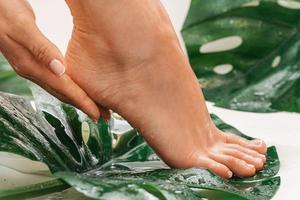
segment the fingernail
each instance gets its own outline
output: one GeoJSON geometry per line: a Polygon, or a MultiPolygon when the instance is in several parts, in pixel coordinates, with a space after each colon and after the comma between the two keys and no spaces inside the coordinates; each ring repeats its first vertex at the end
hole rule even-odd
{"type": "Polygon", "coordinates": [[[228,178],[232,178],[233,174],[231,171],[228,171],[228,178]]]}
{"type": "Polygon", "coordinates": [[[50,68],[53,73],[59,76],[62,76],[65,72],[65,67],[59,60],[55,59],[51,61],[49,65],[50,68]]]}

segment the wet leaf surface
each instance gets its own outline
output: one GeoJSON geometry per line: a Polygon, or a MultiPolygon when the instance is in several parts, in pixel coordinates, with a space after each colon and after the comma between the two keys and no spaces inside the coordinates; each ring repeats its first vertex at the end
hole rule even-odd
{"type": "Polygon", "coordinates": [[[42,108],[43,112],[34,110],[28,100],[16,96],[5,94],[0,94],[0,150],[17,154],[24,156],[33,160],[41,161],[48,165],[52,172],[61,171],[71,171],[82,172],[87,171],[101,165],[108,160],[109,155],[104,155],[104,142],[108,143],[112,141],[102,141],[101,135],[105,135],[109,134],[107,126],[100,122],[98,126],[86,117],[81,119],[75,114],[76,110],[70,107],[66,109],[74,115],[69,114],[67,119],[65,111],[60,103],[51,105],[48,104],[42,108]],[[86,145],[82,139],[79,127],[83,121],[89,124],[90,130],[90,136],[89,141],[86,145]],[[45,112],[47,111],[52,112],[52,114],[45,112]],[[53,115],[60,117],[60,120],[53,115]],[[101,127],[106,126],[106,129],[101,127]]]}
{"type": "MultiPolygon", "coordinates": [[[[118,146],[118,152],[112,148],[112,136],[107,125],[103,122],[95,124],[84,115],[72,107],[61,103],[48,96],[34,92],[35,100],[36,111],[32,108],[32,103],[24,98],[8,94],[0,93],[0,151],[4,151],[18,154],[28,158],[46,163],[54,174],[63,180],[80,192],[92,198],[101,199],[112,199],[116,198],[129,199],[202,199],[207,198],[200,190],[222,193],[226,196],[233,196],[237,198],[256,199],[270,199],[276,192],[280,184],[280,177],[275,177],[278,172],[280,164],[275,147],[269,147],[267,163],[264,169],[255,176],[247,179],[235,178],[229,181],[221,178],[204,169],[190,169],[184,170],[170,169],[164,164],[150,147],[140,137],[135,131],[129,131],[118,145],[125,145],[124,149],[118,146]],[[82,133],[90,130],[88,137],[82,133]],[[83,129],[83,124],[88,125],[88,129],[83,129]],[[48,100],[45,104],[44,99],[48,100]]],[[[239,135],[248,139],[252,139],[224,122],[213,114],[212,119],[221,130],[239,135]]],[[[8,197],[12,195],[25,193],[29,190],[18,189],[7,191],[0,191],[1,195],[8,197]]],[[[38,192],[39,186],[34,186],[31,193],[38,192]]]]}
{"type": "Polygon", "coordinates": [[[0,188],[0,199],[11,200],[22,200],[39,196],[64,190],[70,187],[59,179],[54,179],[56,180],[53,180],[41,183],[16,188],[12,190],[1,190],[0,188]]]}
{"type": "MultiPolygon", "coordinates": [[[[182,33],[187,49],[191,64],[203,88],[206,99],[213,102],[218,106],[236,110],[259,112],[274,112],[279,111],[300,112],[300,36],[299,28],[300,20],[300,10],[288,8],[289,1],[266,0],[257,1],[247,0],[213,0],[209,1],[203,0],[192,0],[190,10],[183,29],[182,33]],[[224,39],[235,38],[235,40],[228,40],[224,44],[224,39]],[[229,49],[224,49],[224,46],[233,47],[229,49]],[[219,43],[216,48],[216,42],[219,43]]],[[[297,5],[300,1],[295,1],[297,5]]]]}
{"type": "Polygon", "coordinates": [[[112,196],[116,199],[143,199],[150,199],[154,197],[161,199],[202,199],[198,193],[193,191],[192,188],[197,188],[221,191],[225,193],[231,193],[247,199],[271,199],[281,183],[279,177],[272,178],[261,181],[250,183],[243,183],[233,184],[203,169],[191,169],[185,170],[167,169],[163,169],[151,171],[140,172],[121,170],[112,171],[111,169],[107,174],[105,171],[94,173],[80,174],[65,172],[55,174],[60,178],[61,178],[81,192],[92,198],[101,199],[113,199],[112,196]]]}

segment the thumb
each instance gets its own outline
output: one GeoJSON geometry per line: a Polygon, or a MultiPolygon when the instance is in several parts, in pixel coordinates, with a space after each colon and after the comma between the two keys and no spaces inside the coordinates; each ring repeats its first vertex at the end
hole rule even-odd
{"type": "Polygon", "coordinates": [[[35,24],[32,24],[30,28],[29,26],[25,31],[24,29],[24,33],[19,35],[16,39],[19,43],[30,51],[34,58],[36,60],[42,64],[44,66],[48,66],[50,70],[51,71],[55,74],[59,76],[63,75],[65,72],[66,68],[64,62],[64,58],[62,54],[56,45],[55,45],[45,37],[35,24]]]}

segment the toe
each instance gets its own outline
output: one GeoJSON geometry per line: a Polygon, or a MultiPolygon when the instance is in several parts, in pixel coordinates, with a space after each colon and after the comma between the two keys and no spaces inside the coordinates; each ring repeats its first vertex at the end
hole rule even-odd
{"type": "Polygon", "coordinates": [[[226,155],[228,155],[239,159],[244,161],[248,164],[250,164],[254,166],[257,171],[262,169],[264,165],[264,161],[260,158],[258,157],[254,157],[248,154],[243,152],[236,149],[229,148],[225,148],[221,151],[226,155]]]}
{"type": "Polygon", "coordinates": [[[262,154],[266,154],[267,148],[267,147],[264,141],[260,140],[257,139],[257,140],[250,141],[239,136],[232,134],[225,134],[226,142],[230,144],[230,143],[235,144],[241,145],[242,146],[253,150],[258,152],[262,154]]]}
{"type": "Polygon", "coordinates": [[[256,151],[242,146],[237,144],[226,144],[226,148],[237,150],[251,156],[255,158],[260,158],[263,162],[264,164],[266,161],[266,155],[259,153],[256,151]]]}
{"type": "Polygon", "coordinates": [[[258,152],[265,155],[267,151],[267,146],[266,144],[263,140],[257,139],[255,140],[250,141],[251,145],[249,145],[253,147],[251,148],[254,149],[258,152]]]}
{"type": "Polygon", "coordinates": [[[215,160],[217,162],[222,164],[226,166],[236,175],[240,177],[249,177],[255,175],[256,171],[255,166],[249,164],[243,160],[237,158],[233,156],[222,154],[216,154],[214,153],[210,155],[211,159],[215,160]]]}
{"type": "Polygon", "coordinates": [[[226,179],[230,179],[233,175],[232,171],[227,167],[223,164],[216,162],[216,161],[209,158],[200,158],[198,163],[196,164],[200,167],[201,167],[205,168],[218,175],[226,179]]]}

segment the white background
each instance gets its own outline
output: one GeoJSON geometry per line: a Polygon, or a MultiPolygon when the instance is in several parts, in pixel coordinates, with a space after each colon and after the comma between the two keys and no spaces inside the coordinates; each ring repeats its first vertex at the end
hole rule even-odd
{"type": "MultiPolygon", "coordinates": [[[[234,126],[246,134],[263,139],[270,145],[276,145],[277,147],[282,164],[280,172],[282,180],[282,184],[279,191],[274,199],[293,199],[299,194],[300,184],[297,180],[300,180],[300,115],[287,113],[259,114],[233,111],[217,108],[208,103],[209,109],[211,112],[216,114],[226,122],[234,126]]],[[[64,52],[72,29],[72,20],[68,9],[63,0],[50,0],[46,1],[36,0],[30,0],[31,3],[36,13],[37,18],[37,22],[43,33],[64,52]]],[[[178,35],[180,38],[180,31],[190,4],[190,0],[162,0],[169,14],[178,35]]],[[[0,166],[0,188],[9,187],[16,185],[22,185],[40,180],[41,176],[23,175],[13,170],[0,166]]],[[[38,164],[22,159],[22,165],[17,164],[17,168],[30,172],[35,168],[43,170],[45,166],[38,164]]],[[[0,163],[10,166],[15,166],[20,160],[4,154],[0,154],[0,163]]]]}

